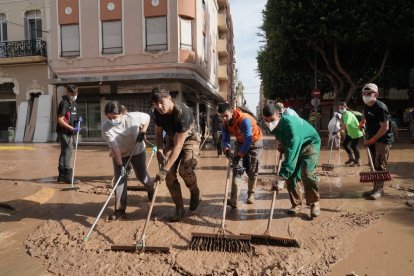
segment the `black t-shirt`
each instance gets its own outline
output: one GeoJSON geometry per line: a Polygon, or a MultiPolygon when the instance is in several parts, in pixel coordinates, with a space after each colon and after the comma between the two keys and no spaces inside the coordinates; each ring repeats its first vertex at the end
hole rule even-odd
{"type": "MultiPolygon", "coordinates": [[[[75,121],[77,117],[77,106],[76,102],[70,102],[68,97],[65,95],[64,97],[63,95],[61,102],[60,101],[57,112],[57,117],[64,116],[64,121],[68,123],[69,125],[73,126],[75,125],[75,121]]],[[[72,131],[59,125],[59,122],[56,127],[56,132],[59,133],[65,133],[69,135],[72,134],[72,131]]]]}
{"type": "Polygon", "coordinates": [[[385,134],[380,138],[376,141],[387,144],[391,144],[394,140],[393,133],[391,129],[391,117],[388,111],[387,107],[382,101],[376,100],[375,104],[371,107],[364,104],[364,110],[363,110],[366,121],[366,131],[368,135],[368,139],[372,137],[377,133],[380,128],[380,122],[389,122],[389,128],[385,134]]]}
{"type": "Polygon", "coordinates": [[[172,114],[160,114],[155,108],[153,112],[155,124],[160,127],[162,127],[168,136],[173,137],[177,133],[181,133],[189,131],[189,137],[187,138],[192,138],[196,139],[198,132],[194,122],[194,117],[191,110],[184,104],[180,103],[174,103],[174,106],[172,114]]]}

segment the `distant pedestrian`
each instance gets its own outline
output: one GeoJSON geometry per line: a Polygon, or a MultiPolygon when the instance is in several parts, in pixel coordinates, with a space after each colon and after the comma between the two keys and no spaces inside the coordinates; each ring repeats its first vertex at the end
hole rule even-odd
{"type": "Polygon", "coordinates": [[[207,121],[206,114],[205,112],[200,112],[199,118],[199,122],[201,135],[201,139],[203,140],[205,139],[206,129],[206,125],[207,121]]]}
{"type": "Polygon", "coordinates": [[[115,191],[115,210],[113,214],[109,216],[109,220],[116,220],[120,217],[124,216],[127,205],[127,172],[128,168],[125,167],[128,159],[131,157],[130,164],[134,171],[139,181],[143,184],[147,191],[148,199],[151,200],[154,193],[154,184],[147,171],[146,166],[146,154],[145,135],[150,122],[150,115],[140,112],[127,112],[126,107],[115,101],[109,101],[106,105],[104,111],[108,120],[103,124],[102,129],[105,139],[111,151],[114,172],[116,180],[121,179],[115,191]],[[133,150],[136,144],[135,152],[133,150]]]}
{"type": "MultiPolygon", "coordinates": [[[[385,170],[389,155],[389,151],[394,140],[390,125],[391,117],[387,106],[381,101],[377,100],[378,94],[378,88],[376,84],[372,83],[367,83],[362,90],[362,94],[364,103],[363,118],[359,126],[361,128],[366,127],[366,141],[364,145],[369,147],[373,160],[374,166],[377,171],[385,170]]],[[[368,199],[375,200],[383,196],[384,181],[375,181],[373,189],[370,191],[364,192],[363,195],[368,199]]]]}
{"type": "Polygon", "coordinates": [[[341,119],[342,117],[340,113],[334,111],[334,115],[331,119],[328,124],[328,133],[329,131],[328,138],[328,145],[329,149],[331,146],[332,141],[333,143],[333,148],[338,149],[340,148],[341,138],[340,125],[341,119]]]}
{"type": "Polygon", "coordinates": [[[346,130],[345,138],[343,142],[343,146],[346,151],[348,155],[348,160],[344,163],[347,165],[356,166],[360,166],[360,160],[359,141],[363,134],[359,127],[359,123],[357,118],[354,113],[349,110],[347,104],[343,101],[339,106],[339,111],[342,115],[341,122],[341,127],[338,132],[346,130]]]}
{"type": "MultiPolygon", "coordinates": [[[[73,135],[76,135],[81,129],[77,125],[78,120],[81,118],[77,112],[77,106],[76,101],[78,94],[78,88],[74,85],[66,85],[67,94],[63,96],[59,104],[57,112],[57,122],[56,131],[60,142],[61,148],[58,165],[58,170],[59,174],[56,182],[71,184],[73,171],[72,172],[71,160],[73,149],[73,135]]],[[[74,179],[73,183],[78,183],[80,180],[74,179]]]]}
{"type": "Polygon", "coordinates": [[[220,157],[222,154],[221,144],[222,132],[222,121],[218,113],[215,113],[215,114],[211,116],[211,128],[212,132],[213,142],[216,147],[217,152],[217,156],[220,157]]]}
{"type": "Polygon", "coordinates": [[[299,116],[296,111],[289,107],[285,108],[283,103],[279,102],[275,104],[275,107],[282,115],[286,115],[299,117],[299,116]]]}

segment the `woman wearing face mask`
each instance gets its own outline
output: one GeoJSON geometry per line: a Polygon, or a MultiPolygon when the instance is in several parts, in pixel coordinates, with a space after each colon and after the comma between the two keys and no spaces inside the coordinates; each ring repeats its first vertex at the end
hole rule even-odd
{"type": "MultiPolygon", "coordinates": [[[[369,147],[372,157],[375,169],[376,170],[386,170],[387,161],[389,156],[389,151],[394,140],[394,136],[390,126],[391,117],[387,106],[381,101],[377,100],[378,94],[378,88],[376,84],[372,83],[367,83],[362,90],[362,95],[364,103],[363,118],[360,124],[360,130],[364,127],[366,128],[366,139],[364,145],[369,147]]],[[[376,181],[372,190],[362,193],[366,198],[371,200],[375,200],[383,196],[384,181],[376,181]]]]}
{"type": "MultiPolygon", "coordinates": [[[[59,104],[57,112],[57,123],[56,130],[61,146],[61,150],[59,158],[58,167],[59,174],[56,182],[71,184],[72,182],[72,169],[70,164],[73,150],[73,135],[80,131],[80,127],[77,127],[77,120],[81,121],[81,117],[77,113],[77,108],[76,101],[78,93],[78,88],[74,85],[69,85],[66,87],[67,91],[67,95],[63,96],[61,101],[59,104]]],[[[74,183],[80,182],[78,180],[74,179],[74,183]]]]}
{"type": "MultiPolygon", "coordinates": [[[[358,145],[360,139],[363,135],[362,131],[359,128],[359,123],[357,118],[353,112],[349,111],[346,103],[342,102],[339,106],[339,111],[341,114],[341,127],[339,131],[346,130],[345,138],[342,144],[348,155],[349,159],[344,163],[347,165],[356,166],[360,166],[360,154],[359,150],[358,145]]],[[[338,133],[333,133],[334,136],[338,133]]]]}
{"type": "Polygon", "coordinates": [[[288,211],[289,214],[295,215],[299,213],[302,205],[302,192],[299,182],[302,181],[304,186],[306,202],[311,208],[310,216],[315,217],[319,216],[321,211],[319,205],[320,196],[318,184],[319,180],[314,174],[314,170],[318,164],[321,140],[319,135],[313,126],[301,118],[294,116],[282,116],[274,106],[270,105],[266,105],[263,109],[263,119],[268,126],[272,134],[274,134],[279,142],[283,145],[285,158],[281,166],[276,186],[277,191],[284,186],[282,182],[286,182],[287,188],[292,206],[288,211]]]}
{"type": "Polygon", "coordinates": [[[111,155],[113,160],[113,166],[116,181],[121,176],[123,176],[115,191],[116,200],[115,205],[115,211],[113,215],[109,216],[109,220],[117,220],[119,217],[124,216],[127,204],[127,179],[125,166],[128,159],[132,155],[130,163],[139,181],[144,184],[148,194],[148,199],[151,200],[154,192],[154,184],[152,180],[149,176],[146,168],[145,135],[150,122],[150,117],[148,114],[139,112],[128,112],[124,106],[115,101],[111,101],[106,104],[104,111],[108,119],[103,125],[102,130],[106,141],[111,151],[111,155]],[[136,144],[135,152],[133,151],[136,144]]]}

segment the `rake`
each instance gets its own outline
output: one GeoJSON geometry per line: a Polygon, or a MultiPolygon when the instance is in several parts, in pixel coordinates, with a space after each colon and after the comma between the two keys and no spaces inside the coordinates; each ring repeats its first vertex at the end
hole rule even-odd
{"type": "MultiPolygon", "coordinates": [[[[272,236],[270,230],[274,212],[274,208],[277,194],[278,193],[277,189],[274,189],[273,194],[270,210],[270,214],[268,219],[267,228],[262,235],[250,234],[245,234],[241,233],[241,235],[250,235],[252,244],[265,245],[275,246],[288,247],[295,247],[300,248],[300,243],[296,239],[284,237],[280,237],[272,236]]],[[[277,168],[277,174],[279,173],[281,165],[282,154],[279,154],[277,168]]]]}
{"type": "Polygon", "coordinates": [[[147,246],[145,241],[147,228],[152,212],[159,185],[161,182],[159,176],[155,184],[154,190],[154,194],[150,205],[145,223],[139,241],[134,245],[112,245],[111,248],[112,251],[120,251],[136,253],[147,252],[169,253],[170,249],[169,247],[153,246],[147,246]]]}
{"type": "MultiPolygon", "coordinates": [[[[328,159],[328,163],[326,163],[322,164],[322,170],[325,171],[333,171],[335,167],[332,163],[331,165],[330,163],[332,152],[333,146],[335,138],[336,137],[332,137],[332,141],[330,147],[329,155],[328,159]]],[[[336,120],[335,125],[335,129],[336,131],[336,127],[337,121],[338,120],[335,116],[336,120]]]]}
{"type": "Polygon", "coordinates": [[[188,248],[191,250],[202,251],[214,251],[236,253],[250,253],[252,250],[251,241],[251,237],[248,235],[243,235],[227,234],[225,228],[226,209],[227,203],[227,197],[229,186],[230,178],[231,164],[230,160],[228,161],[226,183],[225,187],[223,212],[221,224],[221,228],[219,230],[216,234],[200,233],[192,233],[192,237],[188,248]]]}
{"type": "MultiPolygon", "coordinates": [[[[373,162],[371,153],[369,147],[367,146],[366,148],[370,166],[371,170],[370,172],[360,172],[360,182],[362,183],[380,181],[391,181],[392,177],[389,171],[388,170],[378,171],[375,170],[373,162]]],[[[365,135],[365,131],[364,134],[364,141],[366,141],[365,135]]]]}

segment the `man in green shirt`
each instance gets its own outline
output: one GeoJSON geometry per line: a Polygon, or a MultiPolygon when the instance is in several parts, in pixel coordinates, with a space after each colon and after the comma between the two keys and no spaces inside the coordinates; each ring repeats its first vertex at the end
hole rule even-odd
{"type": "MultiPolygon", "coordinates": [[[[339,131],[346,130],[346,135],[342,145],[348,154],[349,158],[345,163],[347,165],[356,166],[360,166],[360,154],[358,146],[360,138],[363,136],[363,132],[359,128],[359,122],[353,112],[349,111],[346,103],[342,102],[339,106],[339,111],[342,116],[341,123],[341,127],[339,131]]],[[[333,135],[337,135],[334,132],[333,135]]]]}
{"type": "Polygon", "coordinates": [[[282,143],[284,150],[285,158],[282,164],[277,181],[276,188],[283,186],[279,183],[285,181],[292,206],[287,212],[291,214],[297,214],[300,210],[302,203],[302,192],[299,183],[301,180],[304,187],[307,206],[311,206],[311,217],[316,217],[320,215],[320,210],[319,203],[320,197],[318,184],[319,180],[314,174],[314,170],[318,163],[321,142],[320,137],[316,130],[307,122],[300,117],[290,116],[283,116],[271,105],[266,105],[263,109],[263,118],[272,134],[282,143]]]}

